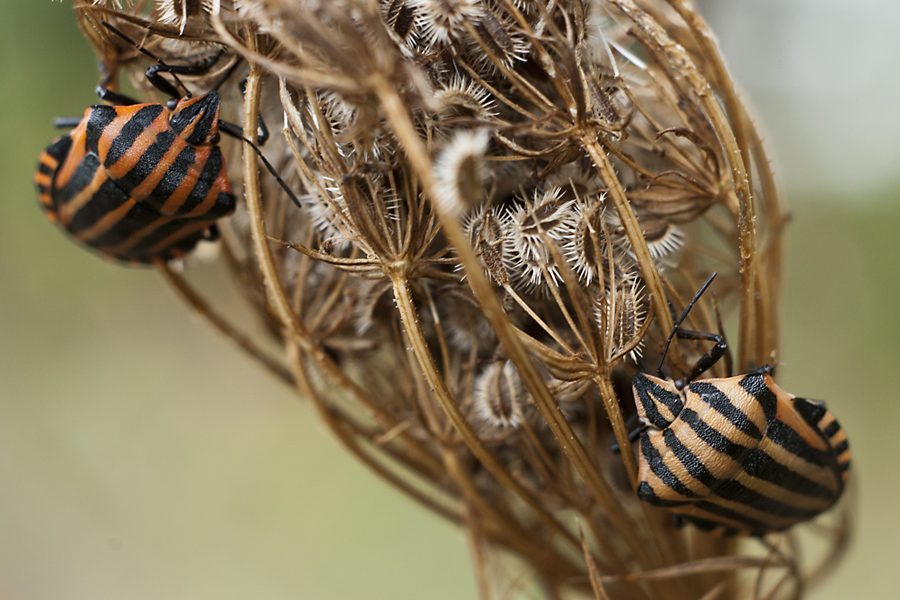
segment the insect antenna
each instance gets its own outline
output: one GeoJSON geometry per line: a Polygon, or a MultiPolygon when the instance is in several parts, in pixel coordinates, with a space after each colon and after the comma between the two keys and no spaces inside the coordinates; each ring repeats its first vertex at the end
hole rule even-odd
{"type": "Polygon", "coordinates": [[[656,370],[658,376],[662,378],[662,368],[671,343],[673,339],[679,331],[679,327],[684,321],[695,304],[711,284],[718,273],[714,272],[710,276],[695,294],[680,316],[675,322],[672,331],[668,337],[658,366],[656,370]]]}
{"type": "Polygon", "coordinates": [[[280,176],[255,144],[244,136],[241,128],[230,123],[219,120],[219,126],[220,130],[236,138],[241,140],[250,146],[261,160],[268,171],[269,171],[292,201],[298,208],[302,208],[302,204],[294,193],[280,176]]]}

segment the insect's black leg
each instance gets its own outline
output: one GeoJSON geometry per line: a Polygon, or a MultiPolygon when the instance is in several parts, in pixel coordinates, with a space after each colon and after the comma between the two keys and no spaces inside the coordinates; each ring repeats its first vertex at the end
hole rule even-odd
{"type": "MultiPolygon", "coordinates": [[[[666,346],[663,350],[662,356],[659,357],[659,366],[655,368],[658,376],[662,377],[662,366],[666,359],[666,356],[669,352],[669,347],[672,343],[672,339],[679,330],[679,326],[684,322],[691,310],[700,298],[716,277],[714,272],[700,288],[682,312],[680,317],[675,320],[675,312],[671,302],[669,304],[669,308],[672,312],[672,317],[675,321],[675,325],[672,329],[672,333],[669,334],[669,338],[666,341],[666,346]]],[[[701,369],[694,377],[695,377],[713,365],[721,357],[721,353],[717,358],[708,365],[705,369],[701,369]]],[[[690,338],[693,339],[713,339],[711,338],[690,338]]],[[[688,378],[689,382],[694,378],[688,378]]],[[[687,336],[678,336],[682,338],[687,336]]],[[[724,339],[721,341],[724,343],[724,339]]]]}
{"type": "Polygon", "coordinates": [[[54,126],[58,128],[73,128],[80,124],[84,117],[56,117],[54,120],[54,126]]]}
{"type": "Polygon", "coordinates": [[[212,224],[203,234],[203,239],[207,241],[213,241],[217,240],[220,236],[219,230],[216,224],[212,224]]]}
{"type": "MultiPolygon", "coordinates": [[[[638,440],[640,436],[648,427],[644,424],[639,424],[628,431],[628,440],[632,444],[638,440]]],[[[613,439],[610,443],[610,451],[615,454],[619,454],[621,450],[617,440],[613,439]]]]}
{"type": "Polygon", "coordinates": [[[141,102],[130,97],[111,90],[101,85],[96,90],[97,93],[101,100],[117,106],[129,106],[139,104],[141,104],[141,102]]]}
{"type": "Polygon", "coordinates": [[[154,60],[158,63],[153,65],[146,70],[145,74],[152,85],[164,93],[174,98],[178,98],[182,96],[178,91],[177,87],[161,76],[161,72],[170,73],[178,85],[185,89],[185,97],[191,97],[190,93],[184,85],[178,78],[178,74],[187,75],[201,75],[209,71],[218,61],[225,51],[224,47],[216,54],[201,62],[191,65],[169,65],[136,42],[116,27],[105,21],[100,23],[114,34],[127,42],[140,52],[154,60]]]}
{"type": "MultiPolygon", "coordinates": [[[[165,94],[173,98],[180,98],[182,95],[174,85],[160,75],[159,71],[172,72],[167,69],[163,69],[158,63],[146,69],[145,75],[151,85],[165,94]]],[[[185,96],[190,98],[190,93],[185,87],[186,92],[185,96]]]]}
{"type": "MultiPolygon", "coordinates": [[[[657,367],[656,371],[657,377],[663,378],[662,369],[666,355],[667,355],[669,347],[674,336],[674,329],[673,332],[668,338],[662,354],[661,359],[657,367]]],[[[676,328],[680,322],[675,308],[671,300],[666,299],[673,322],[676,328]]],[[[646,372],[646,368],[642,365],[641,368],[642,372],[646,372]]]]}
{"type": "Polygon", "coordinates": [[[675,387],[680,390],[688,383],[692,381],[698,376],[713,366],[725,353],[727,349],[727,343],[722,335],[705,332],[699,332],[677,328],[673,331],[679,338],[688,339],[715,341],[715,346],[700,358],[684,379],[675,380],[675,387]]]}
{"type": "Polygon", "coordinates": [[[264,145],[269,138],[269,131],[264,122],[262,115],[258,115],[258,129],[257,142],[260,146],[264,145]]]}
{"type": "MultiPolygon", "coordinates": [[[[192,76],[205,74],[216,64],[225,51],[223,47],[214,55],[201,62],[191,65],[170,65],[160,61],[145,70],[145,75],[148,80],[154,87],[170,97],[177,98],[182,97],[175,86],[161,75],[161,73],[169,73],[176,77],[177,81],[177,75],[185,75],[192,76]]],[[[186,96],[190,98],[190,92],[186,90],[186,96]]],[[[184,87],[180,80],[177,82],[184,87]]]]}
{"type": "Polygon", "coordinates": [[[768,375],[774,375],[775,370],[773,366],[767,364],[760,367],[747,371],[744,375],[753,375],[757,374],[768,375]]]}

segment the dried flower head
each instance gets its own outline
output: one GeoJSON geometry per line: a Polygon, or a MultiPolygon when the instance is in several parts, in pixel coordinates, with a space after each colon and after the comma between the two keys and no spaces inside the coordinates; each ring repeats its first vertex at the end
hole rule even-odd
{"type": "MultiPolygon", "coordinates": [[[[104,19],[143,36],[165,62],[182,65],[225,49],[215,72],[189,79],[197,95],[221,83],[222,117],[253,131],[260,123],[285,126],[260,150],[299,201],[295,204],[246,142],[223,138],[220,144],[239,203],[234,217],[218,221],[222,263],[264,327],[255,337],[244,335],[216,307],[202,300],[185,275],[162,265],[163,276],[212,324],[316,406],[342,443],[407,496],[469,531],[482,587],[482,598],[508,594],[515,585],[490,557],[513,553],[546,596],[691,600],[718,597],[796,598],[816,570],[799,561],[795,533],[773,533],[759,549],[673,526],[669,514],[641,503],[636,495],[639,455],[629,441],[628,415],[636,413],[631,377],[658,361],[674,323],[670,304],[681,308],[713,270],[719,272],[714,293],[700,298],[683,327],[716,332],[724,320],[736,371],[770,362],[778,346],[777,298],[783,218],[765,151],[702,17],[687,2],[656,0],[332,0],[213,0],[125,4],[76,0],[79,21],[113,79],[123,74],[140,84],[151,61],[98,25],[104,19]],[[738,568],[754,571],[753,581],[732,576],[738,568]],[[283,352],[268,354],[272,339],[283,352]]],[[[708,349],[702,341],[675,339],[665,360],[666,372],[685,373],[708,349]]],[[[818,523],[831,536],[823,566],[839,554],[844,527],[818,523]]],[[[726,361],[718,362],[708,376],[726,376],[726,361]]]]}

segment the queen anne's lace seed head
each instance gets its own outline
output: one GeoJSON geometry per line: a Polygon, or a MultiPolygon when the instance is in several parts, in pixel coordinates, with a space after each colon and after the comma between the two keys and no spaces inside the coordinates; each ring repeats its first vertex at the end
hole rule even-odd
{"type": "MultiPolygon", "coordinates": [[[[198,62],[226,48],[212,74],[185,77],[192,92],[209,91],[240,55],[243,62],[220,90],[222,119],[245,126],[243,111],[259,103],[261,116],[273,134],[261,150],[299,200],[295,206],[268,172],[243,179],[250,146],[224,137],[220,146],[238,205],[234,216],[218,222],[223,261],[276,345],[249,354],[293,384],[306,371],[315,401],[344,442],[431,508],[465,523],[485,553],[499,547],[532,564],[540,587],[562,598],[591,592],[576,523],[581,523],[602,581],[627,571],[640,583],[615,583],[611,597],[686,600],[710,595],[710,577],[680,577],[677,586],[642,580],[644,572],[712,556],[724,545],[678,531],[641,511],[628,481],[634,457],[625,447],[623,416],[635,410],[630,382],[641,348],[655,367],[671,320],[666,301],[691,297],[687,282],[703,280],[717,269],[716,293],[730,294],[749,281],[755,287],[729,299],[753,297],[753,310],[740,310],[742,339],[729,341],[747,359],[762,365],[775,349],[777,326],[771,308],[778,275],[779,205],[752,127],[716,59],[712,39],[691,16],[693,3],[658,0],[375,0],[96,0],[97,7],[78,0],[79,19],[112,77],[130,76],[145,91],[148,59],[97,25],[101,19],[118,24],[174,65],[198,62]],[[745,232],[737,209],[756,210],[753,231],[745,232]],[[704,218],[715,228],[716,236],[694,236],[704,218]],[[613,436],[624,447],[618,456],[607,451],[613,436]],[[748,178],[730,181],[742,163],[748,178]],[[736,118],[746,135],[730,135],[736,118]],[[738,264],[745,250],[759,259],[738,264]],[[116,5],[136,7],[117,15],[116,5]]],[[[667,357],[673,371],[689,366],[709,345],[677,338],[667,357]]],[[[708,294],[693,308],[692,320],[712,323],[713,307],[708,294]]]]}

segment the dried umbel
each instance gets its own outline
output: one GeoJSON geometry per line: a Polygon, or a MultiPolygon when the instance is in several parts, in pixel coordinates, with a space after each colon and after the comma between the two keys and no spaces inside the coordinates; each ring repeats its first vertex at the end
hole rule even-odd
{"type": "MultiPolygon", "coordinates": [[[[673,525],[669,513],[641,504],[635,496],[637,465],[626,423],[636,410],[628,381],[646,364],[655,366],[674,323],[669,303],[681,308],[713,270],[720,274],[712,291],[699,301],[685,326],[726,333],[734,353],[711,369],[711,378],[778,361],[775,304],[779,285],[781,214],[767,158],[704,21],[684,0],[293,0],[206,0],[202,2],[76,2],[80,22],[112,77],[126,73],[140,90],[148,60],[98,25],[108,19],[166,60],[179,65],[227,49],[220,69],[183,80],[196,94],[211,89],[238,60],[237,71],[221,86],[222,118],[241,124],[252,141],[258,121],[285,127],[263,150],[301,200],[298,207],[259,165],[251,148],[236,141],[222,140],[239,203],[236,216],[219,222],[222,237],[216,257],[232,272],[236,290],[247,297],[284,353],[274,358],[259,350],[256,337],[241,335],[168,264],[162,274],[209,321],[315,405],[321,418],[350,451],[413,500],[466,528],[477,551],[477,581],[483,598],[510,591],[499,562],[511,554],[523,561],[550,597],[583,594],[604,598],[798,597],[839,554],[846,528],[835,513],[805,528],[825,535],[827,550],[817,563],[800,563],[796,530],[744,543],[673,525]]],[[[701,342],[677,339],[667,355],[666,372],[681,377],[706,349],[701,342]]]]}

